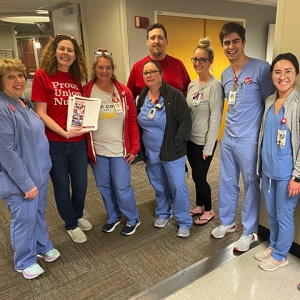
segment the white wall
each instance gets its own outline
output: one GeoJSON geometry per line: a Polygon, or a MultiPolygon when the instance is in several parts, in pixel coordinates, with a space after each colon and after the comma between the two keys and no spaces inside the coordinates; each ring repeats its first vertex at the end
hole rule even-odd
{"type": "MultiPolygon", "coordinates": [[[[246,53],[251,56],[265,59],[267,38],[267,28],[269,23],[275,23],[276,13],[276,8],[264,6],[239,3],[223,0],[187,0],[183,1],[173,0],[153,0],[149,1],[133,0],[73,0],[72,3],[79,3],[81,7],[82,23],[86,56],[89,67],[93,56],[93,51],[99,47],[106,47],[108,51],[111,51],[117,67],[115,71],[116,75],[121,82],[126,83],[130,68],[135,62],[148,54],[148,49],[146,45],[146,29],[134,29],[134,16],[144,16],[149,18],[151,24],[154,23],[154,11],[164,11],[180,13],[193,14],[230,18],[239,18],[246,19],[247,40],[246,53]]],[[[12,47],[11,39],[13,35],[5,37],[3,43],[3,31],[1,25],[1,30],[0,47],[4,42],[7,47],[12,47]],[[9,43],[4,41],[10,39],[9,43]]]]}
{"type": "Polygon", "coordinates": [[[134,16],[144,16],[149,18],[150,24],[154,24],[154,10],[161,11],[211,16],[226,18],[239,18],[246,19],[246,54],[250,56],[265,59],[266,55],[267,34],[268,24],[275,23],[276,15],[276,8],[266,6],[247,4],[222,0],[187,0],[183,1],[171,0],[159,0],[143,1],[142,6],[140,0],[126,0],[127,10],[128,30],[130,62],[130,67],[135,62],[148,54],[148,50],[146,46],[146,29],[134,29],[134,16]]]}
{"type": "Polygon", "coordinates": [[[87,38],[88,47],[86,48],[90,59],[88,64],[90,67],[93,57],[93,53],[97,48],[102,47],[106,48],[110,52],[112,52],[114,61],[116,65],[115,74],[120,81],[124,83],[127,79],[127,75],[129,71],[128,55],[126,21],[126,11],[125,0],[112,0],[108,1],[98,0],[87,0],[82,4],[83,12],[82,11],[83,19],[84,36],[87,38]]]}

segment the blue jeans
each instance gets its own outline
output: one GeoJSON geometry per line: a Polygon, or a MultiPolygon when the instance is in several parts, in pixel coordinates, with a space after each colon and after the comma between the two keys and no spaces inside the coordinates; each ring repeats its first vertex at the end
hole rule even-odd
{"type": "Polygon", "coordinates": [[[49,141],[50,149],[50,154],[52,162],[52,167],[50,174],[53,184],[56,203],[58,211],[65,224],[65,229],[70,230],[75,229],[78,225],[78,219],[82,218],[87,187],[87,170],[88,160],[86,140],[78,142],[57,142],[49,141]],[[71,181],[72,195],[70,193],[70,183],[71,181]]]}

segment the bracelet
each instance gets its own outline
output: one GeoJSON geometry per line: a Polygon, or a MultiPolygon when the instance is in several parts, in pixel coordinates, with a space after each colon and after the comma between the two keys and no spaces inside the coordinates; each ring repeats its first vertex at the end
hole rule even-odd
{"type": "Polygon", "coordinates": [[[68,134],[66,131],[66,139],[69,139],[68,134]]]}

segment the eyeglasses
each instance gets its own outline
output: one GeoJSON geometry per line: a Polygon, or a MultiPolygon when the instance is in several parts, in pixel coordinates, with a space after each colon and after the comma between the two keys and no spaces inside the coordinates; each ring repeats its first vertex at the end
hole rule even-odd
{"type": "Polygon", "coordinates": [[[75,37],[71,35],[66,34],[62,34],[56,33],[55,37],[65,37],[63,36],[68,37],[72,39],[77,40],[76,37],[75,37]]]}
{"type": "Polygon", "coordinates": [[[273,77],[275,78],[279,78],[283,75],[286,78],[290,78],[295,72],[291,70],[285,70],[284,72],[278,71],[280,70],[277,70],[273,71],[273,77]]]}
{"type": "Polygon", "coordinates": [[[152,71],[147,71],[143,72],[143,76],[146,77],[150,75],[150,76],[154,76],[157,72],[161,72],[158,70],[150,70],[152,71]]]}
{"type": "Polygon", "coordinates": [[[204,64],[205,62],[211,60],[208,58],[199,58],[193,57],[192,59],[191,57],[191,61],[193,64],[197,64],[198,61],[200,64],[204,64]]]}

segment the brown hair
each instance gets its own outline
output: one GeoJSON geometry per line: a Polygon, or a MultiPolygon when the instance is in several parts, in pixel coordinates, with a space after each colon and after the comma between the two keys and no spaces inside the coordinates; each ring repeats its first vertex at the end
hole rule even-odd
{"type": "Polygon", "coordinates": [[[159,72],[160,73],[162,74],[163,73],[161,65],[157,60],[148,60],[150,61],[146,61],[143,65],[143,68],[141,69],[144,69],[144,66],[148,64],[149,63],[153,63],[157,68],[159,72]]]}
{"type": "Polygon", "coordinates": [[[87,78],[87,68],[86,61],[84,57],[83,53],[79,45],[76,40],[72,37],[68,35],[60,35],[52,38],[46,46],[42,53],[42,57],[40,61],[40,68],[44,70],[48,74],[52,75],[56,74],[58,66],[56,55],[56,51],[59,43],[63,40],[67,40],[71,41],[74,47],[74,51],[76,56],[76,60],[71,64],[69,71],[76,82],[76,83],[80,83],[87,78]]]}

